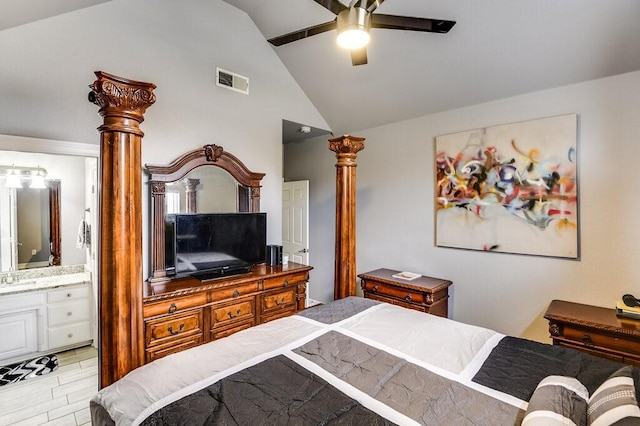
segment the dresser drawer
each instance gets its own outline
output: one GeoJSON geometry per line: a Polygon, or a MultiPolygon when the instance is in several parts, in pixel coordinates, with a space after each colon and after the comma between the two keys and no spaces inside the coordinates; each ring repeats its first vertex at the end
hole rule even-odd
{"type": "Polygon", "coordinates": [[[253,322],[255,315],[255,298],[245,298],[234,303],[221,306],[211,306],[211,313],[212,329],[225,326],[231,323],[247,321],[253,322]]]}
{"type": "Polygon", "coordinates": [[[191,336],[184,339],[177,339],[173,340],[168,344],[155,346],[152,348],[146,350],[146,362],[150,362],[168,355],[175,353],[200,345],[202,342],[202,336],[197,335],[195,336],[191,336]]]}
{"type": "Polygon", "coordinates": [[[80,342],[89,341],[91,338],[90,323],[88,321],[55,328],[50,328],[48,332],[49,336],[49,349],[57,348],[75,344],[80,342]]]}
{"type": "Polygon", "coordinates": [[[298,273],[292,274],[286,276],[282,276],[264,279],[263,284],[264,290],[268,290],[285,287],[303,282],[308,281],[308,272],[302,272],[298,273]]]}
{"type": "Polygon", "coordinates": [[[49,305],[48,310],[48,323],[49,327],[53,327],[65,324],[83,321],[89,321],[90,317],[90,310],[89,299],[72,300],[73,300],[63,304],[49,305]]]}
{"type": "Polygon", "coordinates": [[[211,302],[226,300],[227,299],[237,299],[248,295],[253,294],[259,291],[259,286],[258,281],[240,285],[230,286],[226,288],[222,288],[212,291],[211,296],[211,302]]]}
{"type": "Polygon", "coordinates": [[[177,313],[186,309],[202,306],[208,301],[205,293],[197,294],[180,298],[173,298],[167,301],[144,305],[143,308],[143,314],[144,318],[148,318],[156,316],[177,313]]]}
{"type": "Polygon", "coordinates": [[[427,301],[424,293],[410,289],[403,288],[396,286],[374,281],[365,280],[362,286],[363,291],[368,292],[372,295],[389,296],[410,303],[426,304],[432,300],[427,301]]]}
{"type": "Polygon", "coordinates": [[[237,332],[253,327],[255,324],[254,318],[252,318],[245,322],[226,324],[230,327],[222,327],[216,328],[211,331],[211,340],[214,340],[226,337],[237,332]]]}
{"type": "Polygon", "coordinates": [[[262,313],[275,310],[281,310],[296,305],[296,287],[278,292],[273,292],[266,294],[262,296],[262,313]]]}
{"type": "Polygon", "coordinates": [[[47,293],[47,299],[48,303],[55,303],[80,298],[89,298],[90,294],[90,288],[87,284],[87,286],[73,287],[69,287],[58,290],[52,290],[47,293]]]}
{"type": "Polygon", "coordinates": [[[167,341],[181,339],[190,336],[198,335],[201,339],[203,334],[202,329],[203,322],[201,309],[197,309],[161,318],[145,321],[145,338],[147,346],[151,346],[161,344],[167,341]]]}

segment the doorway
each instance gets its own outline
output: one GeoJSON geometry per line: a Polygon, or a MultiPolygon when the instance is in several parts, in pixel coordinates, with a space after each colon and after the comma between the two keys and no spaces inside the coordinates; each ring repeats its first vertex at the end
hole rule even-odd
{"type": "MultiPolygon", "coordinates": [[[[283,182],[282,193],[282,234],[283,256],[287,256],[289,261],[306,265],[309,265],[309,180],[295,181],[283,182]]],[[[309,298],[309,283],[306,290],[306,306],[308,307],[320,303],[309,298]]]]}

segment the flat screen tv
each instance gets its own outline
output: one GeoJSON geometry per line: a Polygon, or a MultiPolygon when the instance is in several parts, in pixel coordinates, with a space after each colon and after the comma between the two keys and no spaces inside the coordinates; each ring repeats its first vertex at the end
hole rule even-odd
{"type": "Polygon", "coordinates": [[[200,278],[213,278],[221,276],[248,272],[253,265],[265,262],[266,242],[266,213],[213,213],[209,214],[171,214],[166,216],[166,238],[165,245],[167,249],[166,258],[167,274],[179,276],[194,275],[200,278]]]}

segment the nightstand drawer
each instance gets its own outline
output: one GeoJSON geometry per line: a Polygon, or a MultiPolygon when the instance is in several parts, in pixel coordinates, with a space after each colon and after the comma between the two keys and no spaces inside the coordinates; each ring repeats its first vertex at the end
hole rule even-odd
{"type": "Polygon", "coordinates": [[[169,340],[181,339],[187,336],[197,335],[202,336],[202,310],[198,309],[155,320],[150,320],[145,322],[145,338],[147,346],[151,346],[161,344],[169,340]]]}
{"type": "Polygon", "coordinates": [[[418,303],[422,304],[427,303],[426,297],[423,293],[378,282],[365,280],[363,286],[363,290],[376,294],[384,296],[390,296],[408,302],[418,303]]]}
{"type": "Polygon", "coordinates": [[[563,325],[561,334],[556,337],[562,337],[567,341],[573,342],[574,344],[588,348],[606,348],[611,350],[629,353],[637,353],[640,348],[640,340],[633,340],[621,338],[591,329],[567,325],[563,325]]]}

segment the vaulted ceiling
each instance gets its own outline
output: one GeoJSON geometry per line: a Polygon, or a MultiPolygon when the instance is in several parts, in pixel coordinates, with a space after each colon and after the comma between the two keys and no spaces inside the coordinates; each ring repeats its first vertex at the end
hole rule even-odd
{"type": "MultiPolygon", "coordinates": [[[[299,85],[326,120],[334,134],[353,132],[401,120],[532,92],[627,72],[640,70],[640,0],[385,0],[378,9],[378,13],[454,20],[458,22],[448,34],[439,34],[378,29],[373,29],[371,43],[367,50],[369,64],[353,67],[348,53],[335,45],[336,32],[331,31],[278,47],[272,47],[299,85]]],[[[313,0],[223,0],[247,13],[266,39],[334,19],[334,15],[313,0]]],[[[106,1],[100,0],[0,0],[0,30],[106,1]]]]}
{"type": "MultiPolygon", "coordinates": [[[[379,29],[372,29],[367,65],[353,67],[348,52],[336,46],[336,31],[331,31],[278,47],[273,47],[294,78],[336,134],[351,132],[405,119],[527,93],[632,71],[640,69],[640,0],[385,0],[375,12],[387,14],[455,20],[456,24],[448,34],[439,34],[379,29]]],[[[224,0],[248,13],[267,39],[309,26],[332,20],[335,16],[313,0],[224,0]]]]}

